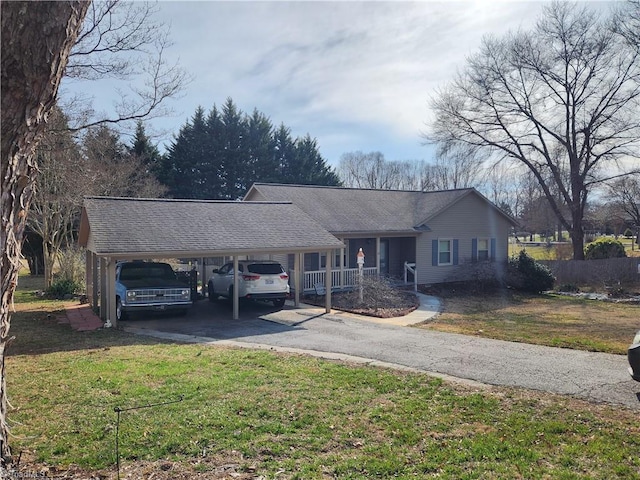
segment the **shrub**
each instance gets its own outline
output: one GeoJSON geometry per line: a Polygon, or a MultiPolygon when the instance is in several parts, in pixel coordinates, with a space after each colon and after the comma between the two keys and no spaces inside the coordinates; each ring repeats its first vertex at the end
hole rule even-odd
{"type": "Polygon", "coordinates": [[[55,298],[63,298],[69,295],[73,295],[80,292],[83,288],[82,284],[80,284],[72,280],[68,279],[57,279],[51,286],[46,293],[55,298]]]}
{"type": "Polygon", "coordinates": [[[587,246],[585,250],[585,259],[590,260],[605,259],[612,258],[625,257],[627,256],[623,245],[620,241],[609,238],[600,238],[587,246]]]}
{"type": "Polygon", "coordinates": [[[521,250],[517,257],[512,257],[509,261],[505,280],[508,286],[520,290],[534,293],[538,293],[552,289],[555,281],[553,274],[549,268],[537,262],[527,254],[525,250],[521,250]]]}
{"type": "Polygon", "coordinates": [[[576,293],[580,292],[580,291],[579,287],[573,284],[569,283],[565,283],[557,287],[557,291],[561,292],[576,293]]]}
{"type": "Polygon", "coordinates": [[[59,269],[52,284],[47,293],[56,298],[62,298],[67,295],[71,295],[82,292],[85,288],[85,271],[84,250],[76,247],[69,247],[60,254],[59,261],[59,269]]]}

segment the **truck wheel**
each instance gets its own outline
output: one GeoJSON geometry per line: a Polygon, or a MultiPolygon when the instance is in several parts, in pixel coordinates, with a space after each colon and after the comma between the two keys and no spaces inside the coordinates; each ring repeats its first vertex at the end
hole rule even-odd
{"type": "Polygon", "coordinates": [[[127,319],[127,315],[126,314],[123,310],[121,301],[119,297],[117,297],[116,302],[116,321],[126,320],[127,319]]]}

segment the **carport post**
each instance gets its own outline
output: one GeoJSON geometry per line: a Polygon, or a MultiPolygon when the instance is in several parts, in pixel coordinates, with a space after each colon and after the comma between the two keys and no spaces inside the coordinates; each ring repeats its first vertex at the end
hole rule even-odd
{"type": "Polygon", "coordinates": [[[107,292],[107,262],[105,257],[100,257],[100,317],[103,321],[107,320],[108,299],[107,292]]]}
{"type": "Polygon", "coordinates": [[[238,256],[234,254],[233,259],[234,280],[233,287],[233,320],[239,320],[239,271],[238,256]]]}
{"type": "Polygon", "coordinates": [[[91,305],[94,309],[98,306],[99,302],[98,294],[100,290],[100,285],[98,275],[99,268],[98,267],[98,257],[94,252],[90,252],[91,258],[91,262],[92,280],[91,278],[92,286],[92,290],[91,305]]]}
{"type": "Polygon", "coordinates": [[[329,314],[331,311],[331,300],[332,280],[331,255],[331,250],[326,252],[326,257],[325,286],[326,290],[325,299],[325,313],[329,314]]]}
{"type": "Polygon", "coordinates": [[[107,299],[107,317],[106,324],[110,323],[113,327],[117,327],[116,306],[115,279],[116,261],[112,258],[107,258],[107,279],[106,283],[107,299]]]}
{"type": "Polygon", "coordinates": [[[300,289],[301,279],[300,264],[301,266],[300,258],[301,254],[297,251],[294,255],[294,290],[295,294],[294,301],[296,307],[299,307],[300,301],[300,289]]]}

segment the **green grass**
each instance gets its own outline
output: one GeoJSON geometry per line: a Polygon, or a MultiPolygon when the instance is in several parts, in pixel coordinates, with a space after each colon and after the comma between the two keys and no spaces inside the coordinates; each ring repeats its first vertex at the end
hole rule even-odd
{"type": "Polygon", "coordinates": [[[557,295],[532,295],[506,290],[480,294],[454,292],[443,295],[443,312],[432,321],[419,326],[423,328],[535,344],[617,354],[626,354],[631,339],[639,328],[640,306],[631,304],[611,303],[557,295]]]}
{"type": "Polygon", "coordinates": [[[216,478],[213,467],[233,462],[245,477],[304,479],[427,478],[463,479],[560,478],[627,479],[640,478],[640,431],[635,410],[591,404],[565,397],[507,388],[480,389],[449,384],[425,375],[350,365],[301,356],[207,346],[164,343],[114,330],[78,333],[46,316],[46,309],[60,306],[25,296],[14,317],[12,332],[17,337],[7,357],[8,392],[13,409],[8,417],[13,431],[12,448],[35,463],[62,466],[75,464],[87,470],[113,471],[115,452],[116,407],[124,408],[182,400],[176,403],[122,412],[119,425],[120,453],[124,465],[161,459],[178,462],[192,472],[191,478],[216,478]]]}
{"type": "MultiPolygon", "coordinates": [[[[524,245],[509,242],[508,251],[509,256],[514,256],[524,249],[530,257],[536,260],[554,260],[558,259],[567,260],[571,259],[573,254],[571,245],[564,245],[560,246],[554,245],[548,247],[544,245],[524,245]]],[[[634,244],[634,238],[627,238],[619,235],[618,240],[623,244],[626,253],[628,257],[640,257],[640,246],[634,244]]],[[[544,243],[546,240],[536,235],[535,241],[544,243]]],[[[565,232],[565,240],[569,238],[565,232]]]]}

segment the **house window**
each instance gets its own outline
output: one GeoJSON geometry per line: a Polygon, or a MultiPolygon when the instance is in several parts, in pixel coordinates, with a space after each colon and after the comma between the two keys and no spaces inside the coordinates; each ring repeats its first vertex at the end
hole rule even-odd
{"type": "Polygon", "coordinates": [[[471,250],[473,262],[480,261],[493,261],[496,257],[496,238],[472,238],[472,250],[471,250]]]}
{"type": "Polygon", "coordinates": [[[438,265],[452,265],[452,240],[448,239],[440,239],[438,242],[438,265]]]}
{"type": "Polygon", "coordinates": [[[490,246],[489,239],[483,239],[479,238],[477,241],[477,261],[485,261],[490,259],[490,246]]]}
{"type": "MultiPolygon", "coordinates": [[[[325,251],[318,253],[319,257],[319,269],[325,269],[327,265],[327,256],[325,251]]],[[[331,266],[339,266],[340,264],[340,249],[332,250],[332,254],[334,258],[335,264],[331,266]]]]}

